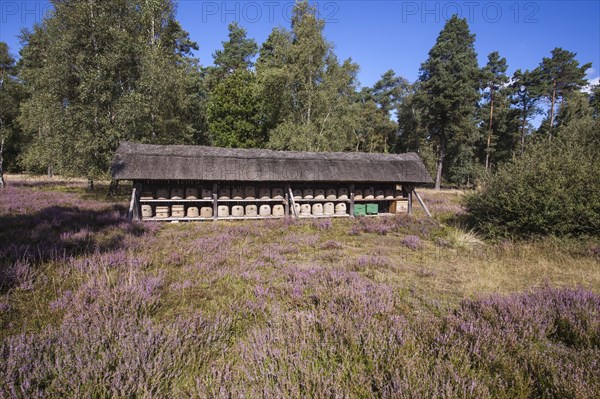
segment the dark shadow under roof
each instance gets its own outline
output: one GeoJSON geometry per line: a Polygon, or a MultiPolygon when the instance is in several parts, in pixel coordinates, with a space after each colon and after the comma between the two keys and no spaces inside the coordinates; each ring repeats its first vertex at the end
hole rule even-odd
{"type": "Polygon", "coordinates": [[[417,153],[402,154],[309,152],[277,151],[261,149],[237,149],[199,146],[177,145],[153,145],[121,142],[114,159],[112,167],[113,178],[120,180],[194,180],[249,181],[311,182],[326,181],[352,182],[431,183],[431,178],[417,153]]]}

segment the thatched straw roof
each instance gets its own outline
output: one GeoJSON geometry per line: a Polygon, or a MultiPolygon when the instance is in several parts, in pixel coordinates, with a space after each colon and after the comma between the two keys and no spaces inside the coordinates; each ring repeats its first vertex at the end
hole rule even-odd
{"type": "Polygon", "coordinates": [[[122,142],[116,152],[112,167],[113,178],[120,180],[193,180],[250,181],[313,182],[322,181],[337,182],[355,182],[428,183],[432,182],[431,178],[418,155],[414,153],[398,154],[354,153],[324,153],[280,151],[257,149],[235,149],[199,146],[173,145],[151,145],[122,142]]]}

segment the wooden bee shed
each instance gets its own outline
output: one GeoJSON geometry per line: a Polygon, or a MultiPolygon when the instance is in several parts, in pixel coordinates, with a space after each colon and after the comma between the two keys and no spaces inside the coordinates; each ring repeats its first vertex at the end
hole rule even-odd
{"type": "Polygon", "coordinates": [[[121,142],[111,167],[114,180],[132,180],[133,186],[130,207],[130,217],[137,220],[177,221],[184,220],[235,220],[291,217],[302,218],[327,217],[354,217],[355,204],[363,205],[376,204],[377,215],[412,211],[412,200],[415,186],[433,182],[419,156],[414,153],[399,154],[304,152],[278,151],[259,149],[235,149],[200,146],[172,145],[152,145],[121,142]],[[327,212],[322,211],[326,204],[327,212]]]}

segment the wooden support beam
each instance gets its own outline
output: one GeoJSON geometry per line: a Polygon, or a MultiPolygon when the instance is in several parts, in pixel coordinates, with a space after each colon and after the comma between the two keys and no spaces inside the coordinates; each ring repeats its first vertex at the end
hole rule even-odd
{"type": "Polygon", "coordinates": [[[413,197],[412,199],[413,188],[411,185],[409,188],[408,186],[406,192],[407,190],[408,206],[407,213],[408,215],[412,215],[413,211],[413,197]]]}
{"type": "Polygon", "coordinates": [[[419,203],[427,215],[428,216],[431,218],[432,218],[432,216],[430,212],[424,202],[414,188],[413,188],[412,192],[413,192],[419,203]]]}
{"type": "Polygon", "coordinates": [[[291,190],[291,186],[288,185],[287,189],[288,189],[289,203],[291,204],[291,208],[292,214],[294,217],[294,218],[298,218],[299,216],[297,213],[296,209],[295,202],[292,189],[291,190]]]}
{"type": "Polygon", "coordinates": [[[218,187],[216,183],[214,183],[213,186],[213,220],[217,220],[218,214],[218,187]]]}
{"type": "Polygon", "coordinates": [[[135,206],[136,188],[134,187],[133,186],[132,193],[129,208],[128,210],[127,217],[129,220],[133,220],[133,210],[135,206]]]}
{"type": "Polygon", "coordinates": [[[349,213],[351,218],[354,218],[354,194],[355,188],[354,184],[351,184],[350,187],[350,200],[349,213]]]}
{"type": "Polygon", "coordinates": [[[140,200],[142,188],[142,184],[140,182],[136,182],[135,181],[134,186],[132,193],[133,206],[132,207],[132,220],[141,220],[141,209],[140,200]]]}

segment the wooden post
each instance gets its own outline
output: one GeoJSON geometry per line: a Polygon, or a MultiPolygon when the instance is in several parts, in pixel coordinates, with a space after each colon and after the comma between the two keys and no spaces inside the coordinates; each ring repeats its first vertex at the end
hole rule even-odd
{"type": "Polygon", "coordinates": [[[354,192],[355,188],[354,184],[351,184],[350,187],[350,203],[349,210],[351,219],[352,218],[354,218],[354,192]]]}
{"type": "Polygon", "coordinates": [[[3,170],[3,154],[4,142],[4,138],[2,138],[2,139],[0,142],[0,189],[5,187],[5,184],[3,170]]]}
{"type": "Polygon", "coordinates": [[[408,186],[406,190],[407,191],[408,205],[407,215],[412,215],[412,207],[413,203],[412,199],[413,188],[412,186],[408,186]]]}
{"type": "Polygon", "coordinates": [[[291,209],[292,213],[295,218],[298,218],[298,216],[295,205],[295,201],[291,187],[288,184],[287,191],[288,189],[288,194],[285,194],[290,198],[289,202],[291,203],[291,209]]]}
{"type": "Polygon", "coordinates": [[[129,220],[133,220],[133,210],[135,206],[135,203],[136,189],[134,186],[132,189],[132,193],[130,201],[129,209],[128,210],[127,217],[129,220]]]}
{"type": "Polygon", "coordinates": [[[413,192],[415,196],[427,215],[428,216],[431,218],[432,218],[432,216],[430,212],[424,202],[414,188],[413,188],[412,192],[413,192]]]}
{"type": "Polygon", "coordinates": [[[141,220],[140,197],[141,197],[142,185],[140,182],[135,182],[132,194],[132,220],[141,220]]]}
{"type": "Polygon", "coordinates": [[[213,220],[217,220],[218,214],[218,192],[217,194],[218,187],[216,183],[214,183],[213,186],[213,220]]]}

